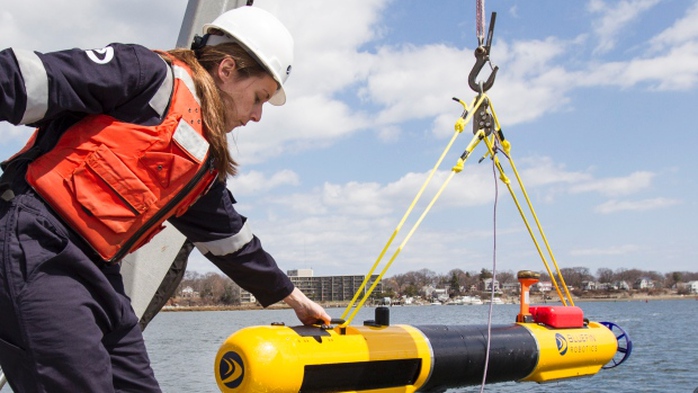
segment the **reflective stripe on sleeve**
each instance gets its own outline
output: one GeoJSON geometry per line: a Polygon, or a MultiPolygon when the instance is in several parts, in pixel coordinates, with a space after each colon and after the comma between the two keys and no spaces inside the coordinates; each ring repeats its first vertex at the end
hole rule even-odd
{"type": "Polygon", "coordinates": [[[37,121],[43,119],[48,109],[48,79],[46,70],[42,62],[33,51],[13,49],[16,58],[23,78],[27,97],[27,102],[24,114],[19,124],[29,124],[37,121]]]}
{"type": "MultiPolygon", "coordinates": [[[[149,103],[150,107],[161,117],[163,116],[169,104],[172,93],[173,87],[173,74],[168,64],[167,66],[168,70],[167,75],[155,95],[151,99],[149,103]]],[[[164,60],[162,61],[167,64],[164,60]]]]}
{"type": "Polygon", "coordinates": [[[253,234],[248,225],[245,221],[240,231],[236,234],[227,238],[206,242],[195,242],[194,244],[203,255],[210,253],[215,256],[223,256],[237,252],[250,242],[253,238],[253,234]]]}

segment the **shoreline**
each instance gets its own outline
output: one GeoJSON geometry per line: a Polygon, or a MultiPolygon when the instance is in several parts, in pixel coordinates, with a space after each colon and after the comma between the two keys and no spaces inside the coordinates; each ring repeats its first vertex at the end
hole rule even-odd
{"type": "MultiPolygon", "coordinates": [[[[627,302],[638,301],[642,302],[676,300],[689,300],[698,301],[698,295],[635,295],[631,296],[606,296],[584,297],[572,297],[575,304],[579,303],[596,302],[627,302]]],[[[263,310],[266,309],[257,304],[246,304],[242,305],[208,305],[196,306],[166,305],[160,310],[163,312],[181,312],[194,311],[198,312],[211,311],[240,311],[263,310]]],[[[319,302],[320,305],[327,309],[340,308],[345,308],[349,302],[319,302]]],[[[560,300],[554,299],[544,301],[542,298],[536,297],[531,298],[531,305],[560,304],[560,300]]],[[[290,309],[290,307],[282,303],[278,303],[265,308],[269,310],[282,309],[290,309]]],[[[410,307],[431,306],[428,304],[419,304],[407,305],[395,304],[390,307],[410,307]]],[[[518,304],[518,298],[508,297],[504,304],[518,304]]],[[[378,306],[366,304],[365,306],[372,307],[378,306]]],[[[460,305],[463,306],[480,306],[478,305],[460,305]]],[[[486,302],[483,306],[489,306],[486,302]]]]}

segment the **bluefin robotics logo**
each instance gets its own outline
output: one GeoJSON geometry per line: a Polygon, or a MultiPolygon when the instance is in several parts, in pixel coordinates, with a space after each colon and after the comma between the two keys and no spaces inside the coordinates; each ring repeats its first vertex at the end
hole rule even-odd
{"type": "Polygon", "coordinates": [[[222,383],[228,388],[233,389],[239,387],[243,380],[244,376],[244,364],[241,357],[235,352],[231,351],[224,354],[219,362],[218,373],[222,383]]]}
{"type": "Polygon", "coordinates": [[[564,336],[560,333],[556,333],[555,337],[556,341],[556,344],[559,354],[563,356],[565,355],[568,349],[568,343],[564,336]]]}

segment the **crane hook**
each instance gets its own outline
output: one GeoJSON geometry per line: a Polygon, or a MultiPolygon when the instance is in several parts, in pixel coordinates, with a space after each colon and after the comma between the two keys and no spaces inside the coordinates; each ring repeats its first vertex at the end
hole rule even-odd
{"type": "Polygon", "coordinates": [[[490,63],[490,50],[493,34],[496,18],[496,12],[492,12],[486,43],[484,44],[480,41],[478,46],[475,51],[476,62],[471,70],[468,78],[468,82],[471,89],[479,93],[483,93],[491,88],[493,84],[498,70],[498,66],[494,66],[490,75],[485,82],[477,82],[476,79],[486,63],[490,63]]]}

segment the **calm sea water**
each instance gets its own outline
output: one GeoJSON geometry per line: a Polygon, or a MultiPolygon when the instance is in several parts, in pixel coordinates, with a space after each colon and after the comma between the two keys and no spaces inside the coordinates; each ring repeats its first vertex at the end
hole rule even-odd
{"type": "MultiPolygon", "coordinates": [[[[541,385],[531,382],[487,384],[485,392],[591,392],[614,393],[647,392],[694,392],[698,385],[698,300],[660,300],[621,302],[600,302],[578,303],[590,320],[615,322],[627,331],[633,341],[633,352],[629,360],[614,369],[602,370],[595,376],[541,385]]],[[[159,314],[145,331],[146,341],[156,375],[166,393],[194,392],[199,393],[218,393],[213,372],[215,355],[219,347],[230,334],[243,327],[255,325],[266,325],[272,322],[281,322],[296,326],[298,322],[292,310],[256,310],[251,311],[193,312],[167,312],[159,314]]],[[[391,307],[391,323],[419,325],[435,324],[470,325],[487,323],[489,306],[483,305],[466,306],[419,306],[391,307]]],[[[494,305],[493,324],[511,324],[518,312],[518,305],[494,305]]],[[[374,309],[364,307],[352,324],[359,324],[366,319],[373,319],[374,309]]],[[[449,390],[449,393],[479,392],[480,385],[449,390]]],[[[344,309],[327,309],[332,317],[340,317],[344,309]]]]}
{"type": "MultiPolygon", "coordinates": [[[[648,301],[579,303],[590,320],[615,322],[628,332],[634,344],[633,353],[627,362],[613,369],[600,371],[596,376],[541,385],[529,382],[521,383],[511,382],[485,385],[485,392],[556,392],[598,392],[603,393],[670,392],[698,393],[698,300],[652,300],[648,301]]],[[[218,393],[213,371],[215,356],[219,347],[229,335],[246,326],[266,325],[272,322],[283,322],[290,326],[298,323],[292,310],[257,310],[251,311],[193,312],[161,312],[146,329],[145,337],[155,372],[165,393],[218,393]]],[[[483,324],[487,322],[489,306],[417,306],[391,307],[391,323],[419,325],[436,324],[458,325],[483,324]]],[[[518,311],[518,305],[495,305],[493,324],[511,324],[518,311]]],[[[353,324],[359,324],[366,319],[373,319],[374,308],[364,307],[354,320],[353,324]]],[[[480,385],[450,389],[449,393],[480,392],[480,385]]],[[[331,316],[340,318],[343,308],[327,309],[331,316]]],[[[11,391],[7,385],[1,392],[11,391]]]]}

